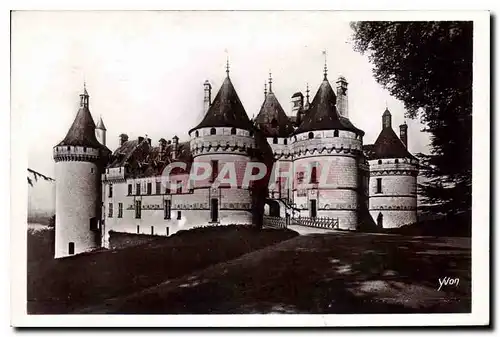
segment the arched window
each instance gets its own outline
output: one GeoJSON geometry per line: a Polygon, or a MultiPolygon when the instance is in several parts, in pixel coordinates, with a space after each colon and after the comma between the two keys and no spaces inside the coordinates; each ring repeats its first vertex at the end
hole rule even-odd
{"type": "Polygon", "coordinates": [[[284,141],[284,145],[287,145],[287,138],[285,138],[284,141]]]}
{"type": "Polygon", "coordinates": [[[397,159],[395,159],[395,163],[398,164],[399,162],[399,160],[397,159]]]}
{"type": "Polygon", "coordinates": [[[215,135],[216,133],[216,129],[215,128],[211,128],[210,131],[210,135],[215,135]]]}
{"type": "Polygon", "coordinates": [[[275,137],[273,139],[273,144],[278,144],[278,139],[279,138],[275,137]]]}
{"type": "Polygon", "coordinates": [[[382,164],[382,160],[378,160],[378,164],[382,164]]]}
{"type": "Polygon", "coordinates": [[[339,137],[339,131],[338,130],[334,130],[334,137],[339,137]]]}
{"type": "Polygon", "coordinates": [[[199,137],[199,131],[196,131],[195,133],[195,137],[199,137]]]}
{"type": "Polygon", "coordinates": [[[231,130],[231,135],[236,135],[236,128],[233,127],[231,130]]]}
{"type": "Polygon", "coordinates": [[[309,132],[308,137],[309,139],[313,139],[314,137],[314,136],[313,132],[309,132]]]}

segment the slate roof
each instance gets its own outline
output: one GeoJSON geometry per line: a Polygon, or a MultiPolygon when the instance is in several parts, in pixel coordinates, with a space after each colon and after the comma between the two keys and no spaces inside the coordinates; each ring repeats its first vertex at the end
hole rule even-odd
{"type": "Polygon", "coordinates": [[[167,145],[163,154],[159,146],[150,146],[146,138],[140,144],[137,138],[123,143],[120,147],[115,150],[108,168],[127,167],[128,176],[137,177],[135,178],[161,175],[166,165],[172,162],[186,162],[186,171],[190,170],[192,162],[192,157],[189,142],[182,142],[178,144],[178,154],[175,160],[171,160],[171,153],[173,148],[173,144],[167,145]]]}
{"type": "Polygon", "coordinates": [[[365,135],[363,131],[357,128],[346,118],[339,115],[336,106],[336,96],[331,86],[326,77],[325,77],[311,103],[307,113],[304,117],[302,122],[295,132],[295,134],[311,131],[324,130],[330,130],[334,129],[351,131],[361,135],[365,135]]]}
{"type": "Polygon", "coordinates": [[[228,75],[227,76],[217,94],[214,100],[203,119],[198,125],[189,131],[189,133],[197,129],[205,127],[234,127],[251,131],[252,125],[232,83],[228,75]]]}
{"type": "Polygon", "coordinates": [[[106,129],[103,122],[102,117],[100,117],[98,122],[96,126],[96,129],[100,129],[106,131],[106,129]]]}
{"type": "Polygon", "coordinates": [[[266,137],[286,137],[293,133],[293,125],[289,118],[285,113],[282,107],[273,92],[269,92],[266,96],[259,112],[254,121],[256,125],[266,137]]]}
{"type": "Polygon", "coordinates": [[[409,158],[414,159],[415,157],[411,154],[409,152],[403,143],[391,127],[386,127],[388,128],[383,128],[377,139],[374,144],[371,144],[363,146],[363,149],[368,159],[399,158],[409,158]]]}
{"type": "Polygon", "coordinates": [[[87,106],[81,106],[78,111],[74,121],[70,128],[65,137],[57,146],[84,146],[97,149],[101,148],[105,148],[97,139],[95,133],[95,129],[96,127],[93,119],[87,106]]]}

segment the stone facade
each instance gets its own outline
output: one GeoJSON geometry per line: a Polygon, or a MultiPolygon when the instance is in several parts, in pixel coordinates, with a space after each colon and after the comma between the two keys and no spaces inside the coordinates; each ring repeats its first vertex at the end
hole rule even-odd
{"type": "MultiPolygon", "coordinates": [[[[109,247],[109,231],[135,234],[172,235],[178,231],[200,226],[240,224],[252,224],[253,199],[254,187],[243,184],[247,163],[259,161],[265,151],[257,140],[260,133],[269,148],[274,162],[264,214],[283,217],[326,217],[334,219],[340,229],[357,230],[365,222],[385,228],[396,227],[415,222],[417,202],[416,181],[418,162],[406,149],[408,128],[401,126],[403,141],[395,135],[392,129],[390,112],[384,112],[382,130],[375,144],[363,145],[364,132],[354,127],[348,118],[347,81],[342,77],[337,80],[335,93],[328,82],[325,68],[325,77],[313,101],[309,103],[309,89],[304,104],[304,96],[300,93],[293,94],[291,111],[286,115],[272,92],[271,79],[261,111],[254,121],[249,120],[228,75],[215,99],[211,100],[211,85],[205,81],[204,109],[205,114],[198,126],[189,131],[189,140],[180,144],[177,136],[171,141],[161,139],[156,147],[151,145],[151,140],[143,137],[131,141],[126,134],[120,135],[120,145],[108,159],[93,141],[83,146],[69,146],[63,142],[54,148],[57,187],[56,202],[56,257],[67,256],[69,241],[74,243],[74,254],[101,246],[109,247]],[[191,181],[189,173],[207,166],[214,170],[199,180],[191,181]],[[89,220],[98,218],[98,229],[90,227],[89,220]],[[223,179],[233,175],[236,185],[231,185],[223,179]],[[103,157],[107,159],[105,167],[100,164],[103,157]],[[172,171],[172,162],[177,167],[172,171]]],[[[93,136],[105,149],[106,130],[101,118],[93,136]]]]}

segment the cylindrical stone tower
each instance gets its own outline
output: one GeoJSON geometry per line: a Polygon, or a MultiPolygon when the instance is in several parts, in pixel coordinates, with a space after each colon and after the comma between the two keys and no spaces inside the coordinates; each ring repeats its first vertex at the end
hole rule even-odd
{"type": "Polygon", "coordinates": [[[194,182],[194,191],[202,205],[208,205],[207,217],[203,224],[251,224],[252,220],[251,205],[252,207],[250,189],[242,185],[243,179],[247,165],[251,160],[250,152],[255,149],[255,141],[253,137],[252,125],[238,96],[229,77],[229,69],[227,69],[227,76],[202,121],[194,128],[189,131],[190,139],[190,145],[194,168],[199,163],[208,164],[212,169],[210,176],[206,179],[194,182]],[[222,178],[234,177],[235,186],[228,183],[219,183],[217,177],[222,178]]]}
{"type": "Polygon", "coordinates": [[[417,221],[417,191],[418,159],[409,153],[403,140],[398,137],[392,128],[391,121],[391,114],[387,108],[382,117],[383,123],[383,127],[381,132],[373,146],[369,158],[370,175],[369,190],[369,210],[372,217],[377,226],[381,228],[392,228],[414,223],[417,221]]]}
{"type": "Polygon", "coordinates": [[[361,195],[362,189],[358,163],[362,155],[362,137],[365,133],[354,126],[347,118],[340,115],[336,106],[336,96],[327,78],[325,66],[324,79],[311,104],[309,110],[300,126],[295,132],[292,142],[292,146],[294,161],[294,202],[300,210],[300,216],[313,218],[318,217],[326,217],[339,220],[337,228],[353,230],[357,229],[359,225],[358,217],[360,204],[363,200],[361,195]]]}
{"type": "Polygon", "coordinates": [[[52,149],[55,162],[56,198],[55,251],[55,258],[65,257],[91,250],[100,246],[100,241],[101,175],[109,150],[96,139],[95,130],[95,125],[89,110],[89,96],[85,88],[81,96],[80,107],[75,119],[65,138],[52,149]]]}

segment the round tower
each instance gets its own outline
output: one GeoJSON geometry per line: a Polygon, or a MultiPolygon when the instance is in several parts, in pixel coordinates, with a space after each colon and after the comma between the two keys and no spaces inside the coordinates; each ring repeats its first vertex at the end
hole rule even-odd
{"type": "Polygon", "coordinates": [[[96,139],[96,127],[89,110],[89,96],[85,87],[83,92],[80,96],[80,107],[73,123],[64,139],[52,149],[55,162],[56,201],[55,248],[55,258],[65,257],[91,250],[100,246],[101,173],[109,150],[96,139]]]}
{"type": "Polygon", "coordinates": [[[419,162],[406,148],[406,140],[407,134],[405,128],[404,139],[400,139],[393,130],[391,122],[392,118],[391,114],[387,108],[382,115],[382,130],[373,146],[369,159],[370,174],[369,189],[369,211],[375,223],[381,228],[393,228],[417,222],[417,179],[419,162]]]}
{"type": "Polygon", "coordinates": [[[201,181],[195,181],[193,185],[194,192],[200,200],[204,214],[200,219],[201,224],[252,224],[252,216],[251,209],[252,205],[250,189],[242,185],[244,175],[247,163],[251,161],[250,153],[255,149],[255,141],[253,137],[253,127],[235,90],[229,76],[229,64],[226,70],[227,75],[221,87],[201,122],[194,128],[189,131],[191,152],[193,157],[193,167],[200,165],[208,165],[212,168],[209,177],[201,181]],[[228,183],[220,183],[221,178],[235,177],[236,186],[232,186],[228,183]]]}
{"type": "Polygon", "coordinates": [[[358,164],[362,155],[362,139],[364,132],[353,125],[348,118],[340,115],[336,106],[337,97],[327,78],[327,70],[325,65],[324,78],[300,126],[295,131],[292,141],[292,148],[294,160],[294,202],[300,210],[300,216],[313,218],[320,217],[326,217],[336,220],[336,228],[353,230],[357,229],[359,224],[358,218],[359,210],[364,200],[360,194],[362,189],[358,164]]]}

